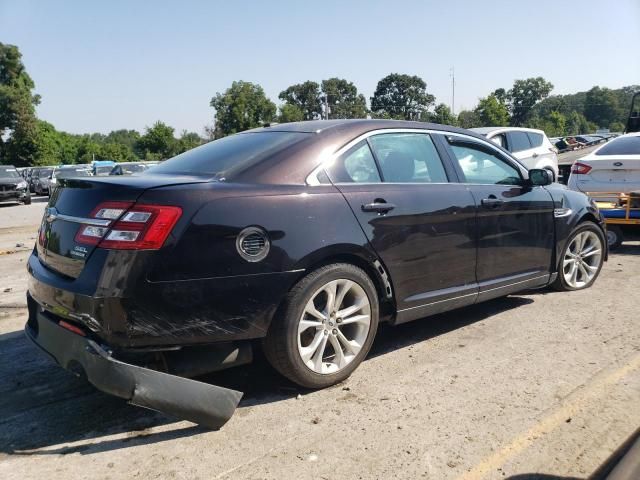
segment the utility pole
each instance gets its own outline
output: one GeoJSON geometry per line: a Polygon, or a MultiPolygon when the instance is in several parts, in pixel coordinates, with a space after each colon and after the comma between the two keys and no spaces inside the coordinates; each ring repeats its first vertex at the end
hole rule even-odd
{"type": "Polygon", "coordinates": [[[455,72],[454,67],[450,67],[450,72],[452,91],[451,112],[453,114],[455,114],[455,72]]]}

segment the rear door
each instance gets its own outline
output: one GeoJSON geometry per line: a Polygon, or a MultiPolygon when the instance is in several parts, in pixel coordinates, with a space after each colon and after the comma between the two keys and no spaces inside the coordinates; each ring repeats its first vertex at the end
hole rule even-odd
{"type": "MultiPolygon", "coordinates": [[[[525,132],[531,145],[531,156],[535,161],[536,164],[557,164],[557,159],[555,153],[552,149],[549,142],[545,141],[545,137],[542,133],[532,132],[525,132]]],[[[528,167],[532,169],[536,167],[528,167]]]]}
{"type": "Polygon", "coordinates": [[[478,251],[476,276],[479,286],[479,301],[499,296],[528,287],[546,284],[551,270],[555,238],[552,196],[544,187],[533,187],[526,184],[519,167],[510,159],[491,145],[463,135],[448,135],[447,140],[448,150],[458,170],[458,175],[472,193],[478,208],[478,234],[477,239],[478,251]]]}
{"type": "Polygon", "coordinates": [[[508,131],[507,134],[509,149],[513,156],[524,164],[528,168],[535,168],[535,164],[537,163],[537,158],[538,154],[532,146],[527,133],[523,131],[508,131]]]}
{"type": "Polygon", "coordinates": [[[347,147],[328,170],[329,177],[346,198],[371,244],[382,260],[391,278],[398,307],[398,323],[475,302],[477,291],[475,273],[476,257],[475,234],[475,205],[473,197],[466,187],[454,182],[458,179],[451,166],[443,163],[430,133],[411,130],[375,133],[347,147]]]}

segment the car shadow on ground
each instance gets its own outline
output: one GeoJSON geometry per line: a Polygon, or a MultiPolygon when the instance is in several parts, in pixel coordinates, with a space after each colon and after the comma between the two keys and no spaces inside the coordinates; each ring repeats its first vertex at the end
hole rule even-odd
{"type": "Polygon", "coordinates": [[[612,260],[612,256],[621,255],[640,255],[640,245],[636,244],[624,243],[618,247],[610,252],[609,260],[612,260]]]}
{"type": "MultiPolygon", "coordinates": [[[[206,432],[204,428],[190,424],[186,427],[178,426],[178,421],[159,413],[129,405],[125,401],[102,393],[59,367],[32,345],[20,331],[0,335],[0,453],[12,455],[41,455],[79,453],[83,455],[165,441],[206,432]],[[149,432],[150,427],[170,426],[159,431],[149,432]],[[98,440],[111,435],[119,438],[98,440]]],[[[510,296],[394,327],[382,324],[369,357],[381,356],[483,320],[492,315],[513,309],[534,301],[529,298],[510,296]]],[[[252,364],[201,377],[199,380],[245,392],[239,409],[288,399],[306,391],[278,375],[258,351],[252,364]]]]}

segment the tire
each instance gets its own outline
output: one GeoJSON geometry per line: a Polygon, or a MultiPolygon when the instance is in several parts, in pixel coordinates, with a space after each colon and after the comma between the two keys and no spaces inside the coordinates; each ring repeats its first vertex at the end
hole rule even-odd
{"type": "Polygon", "coordinates": [[[24,205],[30,205],[31,203],[31,197],[30,193],[27,193],[24,200],[24,205]]]}
{"type": "Polygon", "coordinates": [[[301,386],[308,388],[324,388],[340,382],[349,377],[368,354],[376,333],[379,317],[378,299],[375,286],[369,277],[362,269],[350,264],[338,263],[324,266],[310,273],[302,279],[290,290],[279,309],[263,342],[263,350],[268,361],[279,373],[301,386]],[[345,312],[353,310],[343,318],[326,314],[329,299],[328,290],[334,290],[340,304],[328,310],[345,312]],[[338,354],[333,345],[339,345],[342,355],[338,354]],[[300,326],[303,320],[306,326],[300,326]],[[338,299],[342,294],[343,300],[338,299]]]}
{"type": "Polygon", "coordinates": [[[579,224],[571,233],[562,251],[558,264],[558,276],[552,285],[558,291],[571,291],[580,290],[591,287],[599,275],[604,261],[605,245],[605,237],[601,229],[594,223],[590,221],[586,221],[579,224]]]}
{"type": "Polygon", "coordinates": [[[614,225],[610,225],[612,226],[607,226],[607,240],[610,251],[616,249],[620,247],[624,240],[624,236],[621,227],[614,225]]]}

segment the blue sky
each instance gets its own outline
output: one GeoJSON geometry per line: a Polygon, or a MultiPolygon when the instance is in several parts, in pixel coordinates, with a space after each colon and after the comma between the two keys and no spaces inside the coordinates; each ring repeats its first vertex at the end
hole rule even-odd
{"type": "Polygon", "coordinates": [[[353,81],[368,100],[380,78],[391,72],[421,75],[439,102],[451,103],[450,67],[456,66],[456,110],[473,107],[479,98],[499,87],[509,88],[515,79],[541,75],[555,85],[554,93],[571,93],[599,85],[613,88],[640,83],[640,57],[637,48],[640,31],[640,0],[437,1],[424,0],[382,1],[179,1],[62,1],[0,0],[0,42],[18,45],[42,100],[37,114],[62,130],[79,133],[126,128],[141,129],[159,119],[177,128],[201,132],[204,125],[212,122],[214,111],[209,105],[211,97],[239,79],[259,83],[275,103],[279,92],[294,83],[338,76],[353,81]]]}

